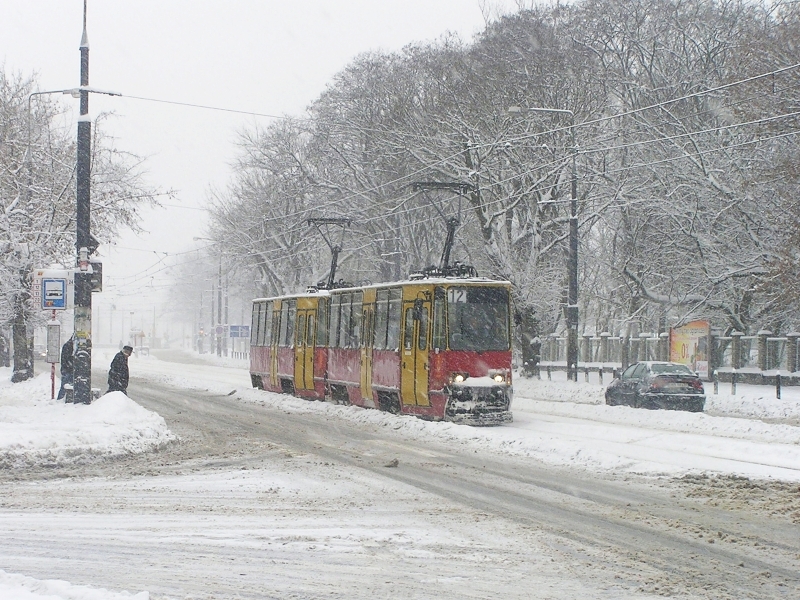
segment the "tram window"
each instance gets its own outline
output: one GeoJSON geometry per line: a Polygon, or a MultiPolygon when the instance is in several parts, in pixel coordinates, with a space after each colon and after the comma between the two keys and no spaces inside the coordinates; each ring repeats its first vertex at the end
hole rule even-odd
{"type": "Polygon", "coordinates": [[[254,337],[255,339],[255,345],[260,346],[264,346],[264,327],[265,303],[259,303],[257,307],[254,307],[254,312],[253,317],[255,333],[254,337]]]}
{"type": "Polygon", "coordinates": [[[433,337],[432,344],[435,349],[446,349],[446,323],[445,318],[446,294],[445,289],[441,287],[436,287],[434,295],[433,328],[433,337]]]}
{"type": "Polygon", "coordinates": [[[329,329],[330,335],[328,342],[330,347],[338,347],[338,336],[341,311],[341,303],[342,299],[341,295],[338,294],[331,297],[330,306],[330,325],[329,329]]]}
{"type": "Polygon", "coordinates": [[[281,310],[275,311],[273,306],[272,313],[271,340],[275,340],[276,345],[279,340],[279,336],[281,319],[281,310]]]}
{"type": "Polygon", "coordinates": [[[374,349],[386,349],[388,306],[388,290],[378,290],[376,294],[375,320],[374,327],[374,349]]]}
{"type": "Polygon", "coordinates": [[[352,301],[349,325],[349,348],[356,348],[360,347],[361,333],[361,311],[363,304],[363,292],[356,292],[352,294],[352,301]]]}
{"type": "Polygon", "coordinates": [[[404,344],[404,350],[411,350],[413,347],[413,342],[414,338],[413,331],[414,320],[413,315],[413,307],[406,308],[405,317],[404,344]]]}
{"type": "Polygon", "coordinates": [[[450,287],[447,291],[448,306],[447,311],[448,316],[449,346],[451,350],[491,351],[508,350],[510,346],[509,329],[509,298],[507,289],[498,287],[450,287]]]}
{"type": "Polygon", "coordinates": [[[316,345],[319,347],[324,347],[328,345],[328,335],[329,331],[328,326],[328,318],[329,314],[328,309],[328,301],[325,299],[320,299],[318,304],[317,321],[318,326],[317,331],[317,341],[316,345]]]}
{"type": "Polygon", "coordinates": [[[347,293],[341,295],[341,303],[338,342],[337,347],[344,348],[350,347],[349,331],[352,305],[351,304],[351,294],[347,293]]]}
{"type": "Polygon", "coordinates": [[[429,310],[427,307],[423,307],[421,313],[421,317],[419,322],[418,345],[419,350],[427,350],[428,322],[429,310]]]}
{"type": "Polygon", "coordinates": [[[306,342],[306,346],[314,348],[314,323],[315,319],[313,313],[309,313],[308,317],[307,328],[306,342]]]}
{"type": "Polygon", "coordinates": [[[257,345],[262,346],[266,345],[265,340],[267,333],[268,320],[266,321],[267,308],[266,304],[261,304],[258,316],[258,324],[257,345]]]}
{"type": "Polygon", "coordinates": [[[399,288],[389,290],[387,322],[387,334],[386,349],[398,351],[400,345],[400,335],[402,308],[402,290],[399,288]]]}
{"type": "Polygon", "coordinates": [[[262,306],[262,313],[260,317],[259,334],[261,341],[260,345],[269,346],[271,345],[272,335],[273,308],[273,304],[271,301],[262,306]]]}
{"type": "Polygon", "coordinates": [[[288,322],[288,315],[289,307],[287,302],[283,302],[280,313],[280,319],[278,343],[279,346],[288,346],[287,338],[288,322]]]}
{"type": "Polygon", "coordinates": [[[306,317],[305,313],[301,313],[298,318],[297,327],[297,333],[296,346],[302,348],[305,337],[305,333],[306,317]]]}
{"type": "Polygon", "coordinates": [[[286,338],[287,346],[293,346],[294,338],[294,332],[296,317],[296,301],[292,299],[289,303],[289,308],[287,328],[287,336],[286,338]]]}
{"type": "Polygon", "coordinates": [[[257,303],[254,303],[252,308],[251,327],[251,335],[250,342],[251,346],[257,345],[257,335],[259,320],[259,315],[261,307],[261,304],[257,303]]]}

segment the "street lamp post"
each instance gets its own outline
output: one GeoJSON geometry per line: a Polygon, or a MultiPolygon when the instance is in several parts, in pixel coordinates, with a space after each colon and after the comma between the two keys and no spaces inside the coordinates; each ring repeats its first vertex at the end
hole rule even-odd
{"type": "Polygon", "coordinates": [[[98,244],[91,235],[90,224],[90,172],[91,150],[91,123],[88,111],[88,97],[91,92],[114,96],[122,94],[90,88],[88,79],[89,49],[86,27],[86,0],[84,0],[83,27],[80,49],[80,88],[35,92],[28,95],[28,135],[26,157],[27,174],[28,178],[26,194],[29,201],[32,193],[31,140],[32,136],[31,103],[33,96],[58,93],[67,94],[80,98],[80,115],[78,119],[76,181],[76,252],[78,269],[75,274],[74,307],[75,340],[74,359],[74,403],[91,403],[91,311],[92,276],[89,266],[89,258],[98,244]]]}
{"type": "MultiPolygon", "coordinates": [[[[223,323],[223,291],[222,268],[222,255],[220,252],[219,259],[219,264],[216,288],[212,278],[206,281],[212,281],[211,300],[211,346],[210,351],[212,354],[216,352],[217,356],[223,356],[223,351],[226,357],[228,352],[227,345],[226,330],[228,317],[227,310],[227,277],[226,275],[225,298],[225,314],[223,323]],[[216,314],[215,311],[215,295],[216,297],[216,314]]],[[[198,237],[193,237],[193,241],[208,241],[215,245],[219,244],[219,242],[210,238],[198,237]]]]}
{"type": "Polygon", "coordinates": [[[571,191],[569,229],[568,270],[568,292],[567,305],[565,309],[565,318],[567,326],[567,375],[569,380],[577,381],[578,349],[578,327],[579,321],[578,298],[578,229],[577,206],[577,149],[575,133],[575,116],[573,111],[566,109],[531,107],[522,108],[517,106],[513,106],[508,109],[509,113],[531,112],[550,113],[566,115],[570,118],[571,156],[571,191]]]}

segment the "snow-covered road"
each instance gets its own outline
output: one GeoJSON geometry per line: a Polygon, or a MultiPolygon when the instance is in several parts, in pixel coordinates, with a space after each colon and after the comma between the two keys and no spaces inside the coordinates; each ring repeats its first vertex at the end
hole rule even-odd
{"type": "MultiPolygon", "coordinates": [[[[658,412],[603,406],[600,385],[517,379],[513,425],[475,429],[251,390],[246,365],[239,361],[166,353],[131,359],[131,395],[155,413],[126,398],[108,396],[88,407],[50,402],[47,377],[12,386],[0,369],[0,454],[4,461],[0,503],[0,599],[55,600],[217,598],[641,598],[660,595],[684,598],[796,597],[800,530],[800,430],[793,390],[785,390],[783,402],[771,402],[764,390],[743,388],[736,397],[709,397],[710,414],[658,412]]],[[[96,352],[95,365],[107,364],[112,355],[96,352]]]]}
{"type": "Polygon", "coordinates": [[[302,400],[250,389],[246,363],[206,356],[207,364],[198,364],[196,359],[176,367],[175,363],[144,357],[131,364],[135,374],[144,375],[181,387],[200,388],[225,394],[236,388],[238,397],[246,401],[265,402],[291,412],[319,412],[357,423],[381,424],[414,439],[435,439],[495,452],[531,457],[551,465],[574,465],[587,469],[657,475],[707,472],[748,477],[800,481],[800,390],[785,388],[780,401],[770,397],[772,388],[739,385],[737,396],[708,394],[709,415],[676,411],[650,411],[621,406],[608,407],[603,404],[603,387],[596,383],[539,380],[517,378],[513,405],[514,423],[494,428],[474,428],[446,423],[434,423],[375,411],[302,400]]]}

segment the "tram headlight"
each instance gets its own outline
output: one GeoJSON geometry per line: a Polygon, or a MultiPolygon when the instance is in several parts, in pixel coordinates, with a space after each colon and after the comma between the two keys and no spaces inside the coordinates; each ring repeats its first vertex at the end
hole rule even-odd
{"type": "Polygon", "coordinates": [[[493,380],[497,383],[503,383],[505,380],[504,376],[502,374],[498,373],[493,376],[493,380]]]}
{"type": "Polygon", "coordinates": [[[466,373],[456,372],[458,373],[452,373],[450,378],[452,383],[462,383],[468,378],[468,374],[466,373]]]}

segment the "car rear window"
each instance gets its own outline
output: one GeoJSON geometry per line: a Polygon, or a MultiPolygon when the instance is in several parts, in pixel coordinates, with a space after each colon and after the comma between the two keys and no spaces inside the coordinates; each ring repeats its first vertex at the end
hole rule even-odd
{"type": "Polygon", "coordinates": [[[694,372],[686,366],[681,364],[653,364],[651,367],[651,372],[655,374],[671,374],[694,375],[694,372]]]}

